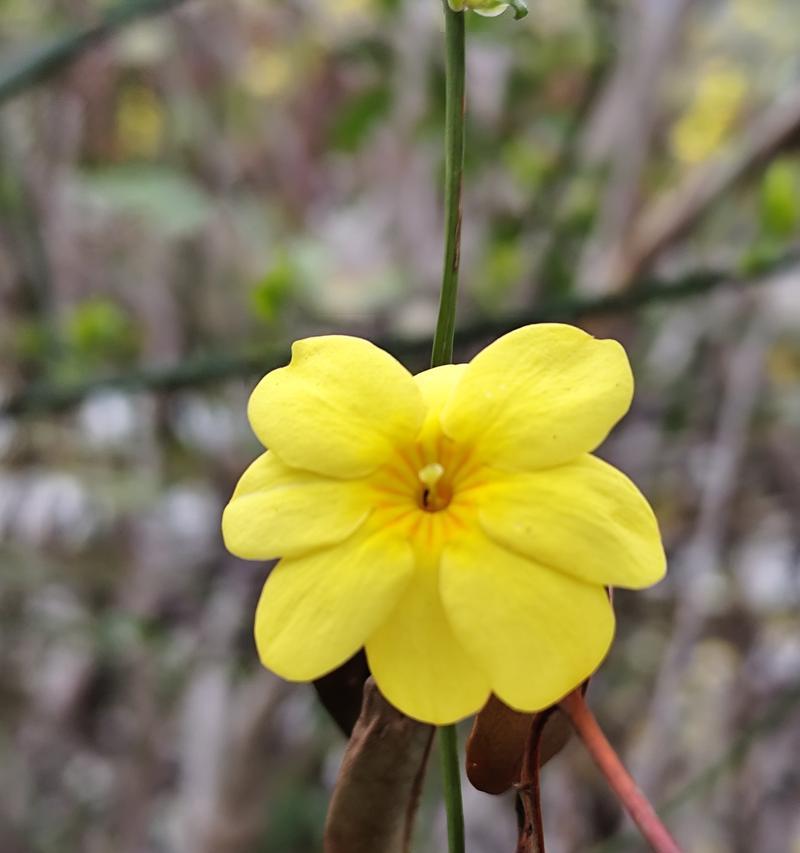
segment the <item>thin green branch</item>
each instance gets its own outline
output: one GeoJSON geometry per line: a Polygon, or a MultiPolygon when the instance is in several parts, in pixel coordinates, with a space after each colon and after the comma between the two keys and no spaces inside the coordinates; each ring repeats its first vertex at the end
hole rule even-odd
{"type": "MultiPolygon", "coordinates": [[[[445,240],[442,283],[438,318],[433,340],[431,367],[450,364],[453,359],[456,308],[460,259],[462,185],[465,147],[465,58],[466,50],[465,13],[453,11],[446,0],[442,0],[445,19],[445,171],[444,191],[445,211],[445,240]]],[[[464,819],[461,791],[457,732],[454,725],[438,727],[444,797],[447,819],[448,847],[449,853],[465,853],[464,819]]]]}
{"type": "Polygon", "coordinates": [[[449,853],[464,853],[465,847],[463,809],[461,793],[461,774],[458,753],[458,739],[455,725],[438,727],[442,771],[443,789],[447,814],[448,844],[449,853]]]}
{"type": "MultiPolygon", "coordinates": [[[[288,343],[279,342],[265,347],[248,349],[237,352],[217,352],[189,358],[175,364],[139,368],[68,384],[46,380],[32,383],[0,403],[0,416],[18,416],[26,414],[43,414],[70,408],[97,391],[114,390],[126,392],[149,391],[171,391],[208,385],[230,379],[258,375],[286,363],[289,351],[288,343]]],[[[800,253],[793,251],[760,270],[759,275],[748,278],[729,271],[717,270],[697,271],[674,281],[650,279],[640,281],[636,287],[622,293],[596,298],[566,298],[548,301],[531,311],[517,313],[498,319],[481,319],[459,329],[459,345],[466,354],[474,344],[528,323],[561,321],[632,312],[652,305],[681,301],[724,288],[759,286],[773,274],[800,264],[800,253]]],[[[414,368],[422,369],[431,342],[428,334],[413,338],[388,337],[376,339],[377,344],[414,368]]]]}
{"type": "Polygon", "coordinates": [[[452,11],[447,2],[443,0],[445,20],[446,63],[445,150],[445,244],[442,285],[438,320],[434,337],[431,365],[436,366],[452,362],[460,256],[462,186],[465,140],[465,13],[452,11]]]}
{"type": "Polygon", "coordinates": [[[185,0],[126,0],[112,7],[99,21],[87,27],[72,30],[35,49],[22,59],[6,63],[0,70],[0,104],[45,81],[60,72],[79,59],[90,49],[102,43],[124,27],[140,19],[166,12],[185,0]]]}

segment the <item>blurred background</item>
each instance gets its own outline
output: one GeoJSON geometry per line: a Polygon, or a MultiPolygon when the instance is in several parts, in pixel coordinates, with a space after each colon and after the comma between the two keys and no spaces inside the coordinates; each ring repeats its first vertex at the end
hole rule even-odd
{"type": "MultiPolygon", "coordinates": [[[[434,323],[440,272],[443,78],[441,10],[437,0],[62,0],[0,0],[0,850],[4,853],[62,853],[310,853],[319,849],[325,809],[345,743],[306,685],[286,685],[259,667],[251,638],[252,615],[267,568],[228,557],[219,538],[219,516],[238,475],[259,450],[244,417],[248,393],[263,372],[285,361],[292,338],[331,330],[369,336],[422,370],[434,323]]],[[[465,359],[499,332],[535,319],[564,319],[626,343],[639,386],[634,408],[602,453],[634,478],[656,507],[670,557],[669,579],[646,593],[617,593],[619,638],[589,693],[600,722],[687,851],[800,852],[800,61],[797,0],[531,0],[527,20],[469,18],[469,113],[458,357],[465,359]]],[[[642,850],[612,795],[574,742],[543,771],[549,852],[642,850]]],[[[474,853],[514,850],[513,801],[467,790],[468,849],[474,853]]],[[[416,851],[441,851],[444,827],[434,763],[420,814],[416,851]]]]}

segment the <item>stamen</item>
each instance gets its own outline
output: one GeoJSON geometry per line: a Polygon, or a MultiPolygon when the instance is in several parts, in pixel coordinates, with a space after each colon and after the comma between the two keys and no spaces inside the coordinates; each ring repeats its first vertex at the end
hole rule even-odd
{"type": "Polygon", "coordinates": [[[440,463],[430,463],[418,471],[418,478],[424,487],[422,491],[420,503],[423,509],[435,512],[447,506],[450,498],[450,490],[441,481],[445,473],[445,469],[440,463]]]}
{"type": "Polygon", "coordinates": [[[445,471],[444,467],[438,463],[430,463],[418,471],[418,477],[421,482],[430,489],[434,488],[443,475],[445,471]]]}

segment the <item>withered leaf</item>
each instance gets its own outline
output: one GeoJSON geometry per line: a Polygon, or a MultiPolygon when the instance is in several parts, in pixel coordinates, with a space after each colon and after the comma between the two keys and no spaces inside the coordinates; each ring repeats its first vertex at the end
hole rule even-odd
{"type": "Polygon", "coordinates": [[[382,696],[370,677],[364,685],[362,709],[346,750],[330,804],[325,829],[324,852],[332,853],[408,853],[415,814],[434,731],[434,727],[410,719],[394,708],[382,696]]]}
{"type": "MultiPolygon", "coordinates": [[[[468,778],[474,787],[486,793],[500,795],[518,783],[529,730],[538,714],[515,712],[493,695],[475,719],[467,744],[466,766],[468,778]]],[[[569,739],[571,731],[568,721],[562,712],[554,711],[546,721],[541,738],[539,766],[543,766],[563,748],[569,739]]]]}
{"type": "Polygon", "coordinates": [[[362,649],[346,662],[331,672],[313,682],[318,697],[328,713],[345,736],[350,736],[361,711],[364,683],[370,674],[365,653],[362,649]]]}

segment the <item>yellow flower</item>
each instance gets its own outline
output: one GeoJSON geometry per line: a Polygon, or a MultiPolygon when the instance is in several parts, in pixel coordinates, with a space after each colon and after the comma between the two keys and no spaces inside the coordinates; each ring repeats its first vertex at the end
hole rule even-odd
{"type": "Polygon", "coordinates": [[[388,700],[409,716],[435,724],[447,724],[478,711],[492,692],[514,709],[533,712],[553,704],[590,675],[605,656],[614,632],[614,615],[603,586],[646,587],[663,577],[665,562],[656,520],[643,496],[621,472],[590,455],[631,404],[633,381],[626,355],[617,341],[598,340],[570,325],[544,324],[523,327],[498,339],[467,364],[442,366],[413,376],[392,357],[363,339],[341,336],[309,338],[293,345],[291,364],[265,376],[250,397],[249,418],[258,437],[268,449],[243,475],[223,516],[224,542],[233,553],[248,559],[282,558],[267,580],[256,612],[255,639],[263,664],[289,680],[312,680],[337,667],[364,646],[377,684],[388,700]]]}

